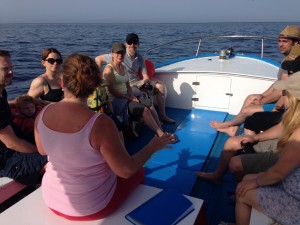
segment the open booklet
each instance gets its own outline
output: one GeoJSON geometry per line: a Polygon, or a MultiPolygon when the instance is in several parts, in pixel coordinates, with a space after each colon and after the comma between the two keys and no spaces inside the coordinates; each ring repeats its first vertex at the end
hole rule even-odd
{"type": "Polygon", "coordinates": [[[176,224],[194,210],[194,207],[192,202],[184,196],[174,190],[170,189],[165,189],[142,204],[126,215],[125,218],[134,224],[139,225],[171,225],[176,224]]]}

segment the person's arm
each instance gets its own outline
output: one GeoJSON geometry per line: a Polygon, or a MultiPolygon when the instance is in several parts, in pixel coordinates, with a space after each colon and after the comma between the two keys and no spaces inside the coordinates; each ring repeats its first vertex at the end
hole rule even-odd
{"type": "Polygon", "coordinates": [[[149,77],[145,62],[144,61],[140,68],[143,79],[143,83],[149,83],[150,81],[150,77],[149,77]]]}
{"type": "Polygon", "coordinates": [[[241,141],[244,143],[253,143],[270,140],[277,139],[280,137],[282,129],[282,124],[280,121],[280,123],[272,127],[265,131],[258,134],[256,134],[252,136],[247,136],[243,137],[241,141]]]}
{"type": "Polygon", "coordinates": [[[143,83],[149,83],[150,81],[149,75],[146,73],[142,73],[143,79],[143,83]]]}
{"type": "Polygon", "coordinates": [[[263,94],[263,96],[260,100],[259,103],[261,104],[265,104],[274,102],[278,100],[281,96],[281,90],[277,90],[273,89],[270,93],[266,94],[263,94]]]}
{"type": "Polygon", "coordinates": [[[282,180],[286,177],[296,168],[300,165],[300,153],[299,155],[300,147],[300,128],[298,128],[291,136],[288,141],[285,145],[283,150],[280,153],[278,161],[270,168],[265,172],[259,174],[253,178],[253,175],[250,175],[244,178],[242,182],[238,184],[237,191],[237,196],[244,196],[247,191],[256,188],[260,186],[265,186],[275,184],[282,180]]]}
{"type": "Polygon", "coordinates": [[[37,121],[39,120],[40,114],[36,117],[34,125],[34,135],[37,148],[37,151],[42,155],[46,155],[46,154],[41,143],[40,135],[39,134],[37,128],[37,121]]]}
{"type": "MultiPolygon", "coordinates": [[[[138,98],[135,96],[133,91],[131,87],[129,82],[126,82],[127,91],[130,97],[131,97],[131,101],[139,102],[138,98]]],[[[142,94],[142,91],[141,92],[142,94]]]]}
{"type": "Polygon", "coordinates": [[[31,83],[30,88],[27,94],[27,95],[31,96],[36,99],[37,99],[42,95],[44,94],[44,82],[43,78],[39,76],[40,77],[35,78],[31,83]]]}
{"type": "Polygon", "coordinates": [[[285,101],[284,100],[285,96],[281,96],[276,103],[274,109],[276,111],[284,110],[285,108],[285,101]]]}
{"type": "Polygon", "coordinates": [[[273,87],[273,83],[268,89],[261,94],[258,94],[252,95],[252,100],[253,98],[252,104],[260,105],[264,103],[262,102],[261,101],[261,100],[270,94],[271,94],[274,89],[273,87]]]}
{"type": "Polygon", "coordinates": [[[124,178],[128,178],[138,171],[151,156],[155,152],[163,148],[173,148],[167,144],[171,143],[171,134],[166,134],[161,137],[156,136],[143,148],[134,155],[129,155],[119,137],[118,131],[113,121],[105,115],[101,115],[96,121],[92,130],[91,137],[91,143],[94,148],[99,150],[104,158],[107,162],[110,167],[116,175],[124,178]],[[105,132],[102,130],[105,129],[105,132]]]}
{"type": "Polygon", "coordinates": [[[280,137],[282,130],[282,122],[281,122],[276,125],[272,127],[265,131],[255,135],[254,136],[255,141],[260,142],[258,141],[263,141],[277,139],[280,137]]]}
{"type": "MultiPolygon", "coordinates": [[[[104,63],[108,63],[107,59],[108,55],[109,54],[104,54],[97,56],[95,59],[95,61],[98,66],[99,70],[101,74],[102,77],[103,72],[103,68],[102,70],[104,63]]],[[[111,61],[111,60],[112,59],[108,60],[111,61]]]]}
{"type": "Polygon", "coordinates": [[[116,87],[116,82],[115,77],[113,73],[113,69],[109,66],[106,66],[103,73],[104,78],[108,84],[108,91],[117,98],[129,99],[127,100],[131,101],[132,99],[132,97],[125,94],[125,95],[116,90],[115,85],[116,87]]]}
{"type": "Polygon", "coordinates": [[[26,153],[30,153],[37,152],[37,147],[32,144],[28,142],[25,140],[18,138],[15,134],[11,126],[9,125],[4,128],[0,130],[0,140],[6,147],[16,151],[26,153]]]}
{"type": "Polygon", "coordinates": [[[259,174],[256,181],[257,185],[262,186],[271,185],[283,180],[286,177],[296,168],[300,165],[300,153],[299,155],[300,147],[300,137],[299,139],[300,132],[298,132],[298,137],[294,137],[294,133],[286,144],[283,151],[280,153],[279,158],[276,164],[266,171],[265,173],[259,174]]]}

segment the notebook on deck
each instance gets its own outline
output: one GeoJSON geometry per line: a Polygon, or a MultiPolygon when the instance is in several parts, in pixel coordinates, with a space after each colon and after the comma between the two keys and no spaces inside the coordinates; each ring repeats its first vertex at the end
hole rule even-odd
{"type": "Polygon", "coordinates": [[[176,224],[194,210],[194,207],[192,202],[184,196],[174,190],[170,189],[165,189],[142,204],[126,215],[125,216],[126,219],[134,224],[139,225],[171,225],[176,224]]]}

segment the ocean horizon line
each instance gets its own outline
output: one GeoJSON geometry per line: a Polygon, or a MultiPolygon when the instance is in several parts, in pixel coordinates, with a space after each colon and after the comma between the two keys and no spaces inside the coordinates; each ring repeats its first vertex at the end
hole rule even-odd
{"type": "Polygon", "coordinates": [[[228,21],[210,22],[65,22],[61,21],[63,22],[0,22],[0,25],[11,24],[56,24],[104,24],[102,25],[109,24],[119,25],[124,24],[213,24],[232,23],[290,23],[300,23],[300,21],[257,21],[253,22],[247,21],[243,21],[235,22],[237,21],[232,22],[228,21]]]}

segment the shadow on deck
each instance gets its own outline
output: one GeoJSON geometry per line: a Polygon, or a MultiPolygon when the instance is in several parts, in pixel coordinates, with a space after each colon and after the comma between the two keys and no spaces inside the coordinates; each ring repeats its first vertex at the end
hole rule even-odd
{"type": "MultiPolygon", "coordinates": [[[[191,196],[203,199],[209,224],[210,225],[217,225],[220,221],[233,222],[235,221],[234,214],[234,208],[235,204],[231,196],[234,194],[236,186],[236,182],[232,174],[228,173],[225,176],[222,184],[216,185],[208,181],[196,178],[195,172],[199,170],[206,172],[214,171],[218,164],[220,154],[224,144],[228,137],[229,136],[220,133],[212,140],[213,145],[207,153],[205,153],[205,158],[201,159],[201,163],[196,164],[197,168],[193,165],[188,165],[184,162],[190,161],[193,156],[189,154],[188,159],[172,158],[165,164],[161,162],[155,165],[155,169],[165,169],[166,172],[173,174],[173,176],[161,179],[156,179],[155,174],[153,178],[149,176],[152,164],[148,162],[146,165],[146,180],[146,184],[163,188],[178,186],[177,190],[183,191],[182,193],[191,195],[191,196]],[[185,185],[186,180],[193,183],[190,188],[186,188],[185,185]],[[171,173],[166,167],[173,167],[171,173]]],[[[167,114],[172,118],[176,120],[176,125],[171,125],[165,124],[163,127],[164,130],[172,133],[177,132],[191,112],[191,110],[182,110],[171,108],[167,108],[167,114]]],[[[133,154],[143,147],[154,135],[152,131],[145,127],[144,126],[141,136],[137,139],[126,140],[126,147],[130,154],[133,154]]],[[[186,140],[182,140],[176,145],[181,145],[186,140]]],[[[196,141],[193,148],[198,149],[196,141]]],[[[230,120],[231,116],[227,116],[225,120],[230,120]]],[[[194,142],[192,138],[188,141],[194,142]]],[[[198,155],[196,160],[200,160],[198,155]]],[[[183,149],[180,150],[182,153],[183,149]]],[[[190,146],[193,146],[189,143],[190,146]]]]}

